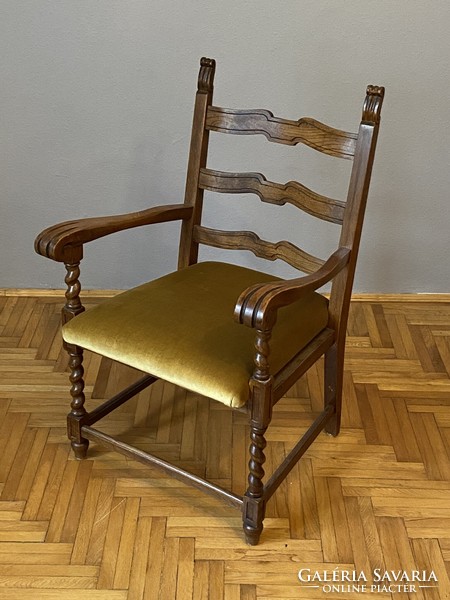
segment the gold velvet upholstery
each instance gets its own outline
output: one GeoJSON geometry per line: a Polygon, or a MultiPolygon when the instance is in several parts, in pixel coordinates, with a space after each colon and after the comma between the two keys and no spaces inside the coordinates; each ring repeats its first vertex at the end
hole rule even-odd
{"type": "MultiPolygon", "coordinates": [[[[63,327],[64,341],[93,351],[234,407],[240,407],[246,404],[249,394],[249,381],[254,369],[254,350],[255,331],[234,321],[233,310],[240,293],[250,285],[277,280],[274,276],[234,265],[217,262],[203,262],[173,273],[123,293],[77,316],[63,327]]],[[[310,293],[299,301],[279,311],[270,346],[270,362],[273,375],[281,368],[328,324],[328,302],[321,294],[310,293]]]]}

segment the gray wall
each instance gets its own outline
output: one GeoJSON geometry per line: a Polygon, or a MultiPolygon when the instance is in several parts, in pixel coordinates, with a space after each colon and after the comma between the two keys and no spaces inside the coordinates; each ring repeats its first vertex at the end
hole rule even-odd
{"type": "MultiPolygon", "coordinates": [[[[209,1],[187,2],[164,0],[2,0],[0,11],[0,78],[1,266],[0,287],[62,287],[63,267],[33,254],[33,237],[47,225],[70,218],[127,212],[182,200],[192,111],[199,56],[213,56],[218,62],[215,103],[244,108],[267,108],[286,119],[309,115],[341,128],[355,131],[367,82],[386,86],[387,90],[355,290],[374,292],[448,292],[449,179],[450,7],[448,0],[380,0],[373,2],[358,0],[209,1]]],[[[172,270],[176,263],[175,223],[117,234],[87,247],[82,274],[84,287],[125,288],[172,270]]],[[[212,147],[211,168],[261,171],[277,182],[298,179],[322,193],[341,195],[349,165],[337,166],[326,156],[317,167],[311,149],[281,147],[258,137],[217,136],[212,147]]],[[[336,227],[324,224],[322,241],[310,231],[310,220],[289,207],[267,207],[255,197],[225,199],[216,195],[207,200],[206,224],[227,228],[251,228],[273,241],[285,237],[324,257],[336,244],[336,227]]],[[[201,256],[236,261],[287,276],[292,271],[279,262],[264,265],[251,254],[209,250],[201,256]]]]}

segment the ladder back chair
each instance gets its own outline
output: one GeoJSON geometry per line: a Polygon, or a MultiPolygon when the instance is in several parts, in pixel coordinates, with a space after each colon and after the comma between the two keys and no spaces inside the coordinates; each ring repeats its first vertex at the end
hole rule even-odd
{"type": "Polygon", "coordinates": [[[384,94],[383,87],[368,86],[358,133],[350,133],[327,126],[309,117],[295,121],[278,118],[266,110],[236,110],[213,105],[214,59],[201,58],[196,96],[184,203],[156,207],[124,215],[69,221],[46,229],[36,238],[35,252],[66,265],[66,302],[62,312],[64,346],[69,355],[71,408],[68,418],[68,434],[76,458],[85,459],[90,441],[96,441],[127,456],[158,467],[173,476],[221,498],[242,511],[244,533],[247,543],[257,545],[262,531],[266,504],[289,472],[322,430],[336,436],[340,430],[343,370],[347,318],[384,94]],[[243,497],[100,431],[92,425],[160,378],[248,413],[250,426],[250,438],[247,489],[243,497]],[[181,229],[178,271],[118,295],[85,312],[80,299],[80,267],[84,244],[120,230],[180,219],[181,229]],[[284,185],[268,181],[262,174],[215,171],[207,167],[209,132],[246,135],[263,134],[269,141],[294,146],[301,143],[327,155],[353,161],[346,202],[317,194],[296,181],[284,185]],[[316,217],[342,226],[339,246],[327,260],[318,259],[285,240],[274,244],[249,231],[224,231],[207,228],[201,224],[204,189],[225,194],[249,193],[258,195],[263,201],[278,205],[290,204],[316,217]],[[273,405],[324,354],[324,406],[320,414],[268,480],[264,482],[265,434],[271,420],[273,405]],[[83,348],[144,371],[144,377],[90,412],[86,411],[83,376],[83,348]],[[246,249],[267,260],[281,259],[306,274],[287,281],[258,271],[222,262],[197,262],[200,243],[224,249],[246,249]],[[315,290],[332,281],[329,301],[315,290]]]}

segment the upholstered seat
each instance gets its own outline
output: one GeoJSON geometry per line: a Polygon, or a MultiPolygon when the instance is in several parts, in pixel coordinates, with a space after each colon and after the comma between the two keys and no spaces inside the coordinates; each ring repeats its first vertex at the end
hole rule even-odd
{"type": "MultiPolygon", "coordinates": [[[[79,315],[64,326],[63,335],[66,342],[73,343],[234,407],[245,406],[249,395],[249,383],[254,367],[254,334],[251,329],[234,322],[233,312],[238,296],[250,285],[278,280],[273,276],[246,268],[219,262],[205,262],[196,264],[125,292],[79,315]]],[[[328,302],[322,295],[313,292],[291,305],[279,311],[277,322],[273,330],[271,348],[271,368],[274,375],[301,349],[326,327],[328,320],[328,302]]]]}

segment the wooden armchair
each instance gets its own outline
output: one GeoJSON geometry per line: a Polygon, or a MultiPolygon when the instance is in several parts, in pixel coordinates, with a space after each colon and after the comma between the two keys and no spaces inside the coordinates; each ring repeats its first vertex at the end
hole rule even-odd
{"type": "Polygon", "coordinates": [[[382,87],[368,86],[358,133],[347,133],[306,117],[296,121],[275,118],[268,110],[236,110],[212,105],[215,61],[202,57],[196,97],[184,204],[166,205],[131,214],[71,221],[45,229],[37,238],[34,246],[38,254],[66,264],[66,303],[62,311],[64,345],[70,357],[71,410],[68,416],[68,433],[76,458],[85,458],[90,439],[144,463],[153,464],[177,478],[219,496],[242,511],[246,542],[257,545],[262,530],[266,503],[302,455],[322,430],[337,436],[340,426],[344,351],[348,311],[384,92],[382,87]],[[250,439],[247,492],[242,497],[103,433],[92,427],[97,421],[160,378],[247,412],[250,420],[250,439]],[[120,230],[172,220],[182,220],[178,270],[166,276],[123,293],[85,312],[80,299],[79,267],[85,243],[120,230]],[[294,181],[284,185],[267,181],[262,174],[213,171],[206,167],[209,132],[246,135],[262,134],[270,141],[294,146],[300,142],[333,157],[354,160],[346,202],[323,197],[294,181]],[[256,194],[265,202],[281,205],[289,203],[316,217],[342,226],[339,248],[325,261],[310,255],[289,242],[268,243],[250,231],[218,231],[200,225],[204,190],[230,194],[246,192],[256,194]],[[264,482],[265,432],[271,421],[272,408],[302,374],[324,354],[324,409],[268,481],[264,482]],[[86,412],[83,377],[83,347],[149,374],[91,412],[86,412]],[[261,272],[221,262],[197,262],[199,243],[226,249],[246,249],[267,260],[281,259],[308,275],[286,281],[261,272]],[[315,290],[332,280],[330,301],[315,290]]]}

